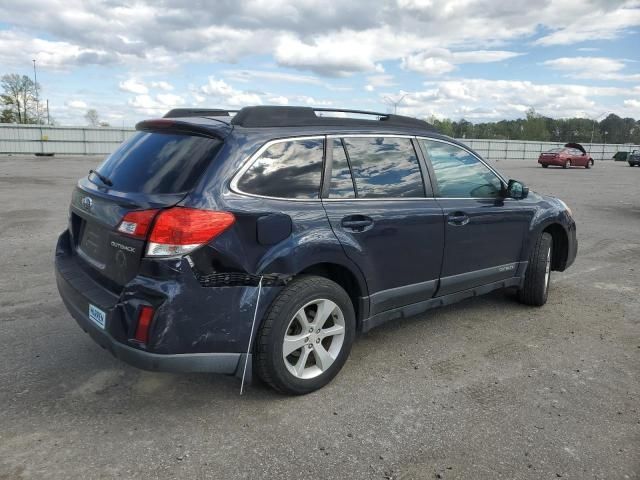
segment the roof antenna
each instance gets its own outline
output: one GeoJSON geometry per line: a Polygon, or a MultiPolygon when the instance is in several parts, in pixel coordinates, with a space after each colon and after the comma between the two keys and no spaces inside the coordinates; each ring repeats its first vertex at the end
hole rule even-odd
{"type": "Polygon", "coordinates": [[[263,276],[261,276],[258,285],[258,289],[255,308],[254,312],[253,319],[247,351],[245,356],[245,360],[241,382],[240,395],[242,395],[244,390],[244,385],[248,362],[249,357],[252,343],[254,330],[258,311],[262,288],[263,276]]]}

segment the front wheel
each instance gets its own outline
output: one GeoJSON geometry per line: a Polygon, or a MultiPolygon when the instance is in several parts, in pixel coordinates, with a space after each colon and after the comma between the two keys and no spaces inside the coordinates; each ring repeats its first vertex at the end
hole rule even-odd
{"type": "Polygon", "coordinates": [[[589,159],[586,164],[585,167],[587,169],[591,169],[589,168],[593,167],[594,163],[593,159],[589,159]]]}
{"type": "Polygon", "coordinates": [[[336,376],[348,358],[355,335],[356,322],[354,310],[350,297],[338,284],[325,278],[316,276],[302,276],[295,279],[278,295],[267,313],[256,340],[255,368],[260,378],[276,390],[284,393],[298,395],[309,393],[326,385],[336,376]]]}
{"type": "Polygon", "coordinates": [[[552,236],[548,233],[542,233],[537,239],[530,255],[522,288],[518,291],[518,297],[520,302],[528,305],[537,306],[541,306],[545,304],[547,300],[550,281],[550,277],[552,253],[552,236]]]}
{"type": "Polygon", "coordinates": [[[548,168],[549,165],[547,164],[541,164],[542,168],[548,168]]]}
{"type": "Polygon", "coordinates": [[[566,160],[564,164],[563,163],[563,168],[566,169],[570,167],[571,167],[571,162],[570,160],[566,160]]]}

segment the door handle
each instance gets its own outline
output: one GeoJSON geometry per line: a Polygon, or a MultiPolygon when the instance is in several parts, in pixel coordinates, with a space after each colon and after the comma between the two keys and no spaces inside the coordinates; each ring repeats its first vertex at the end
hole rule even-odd
{"type": "Polygon", "coordinates": [[[448,215],[448,224],[454,226],[461,226],[465,225],[469,222],[470,218],[463,212],[453,212],[448,215]]]}
{"type": "Polygon", "coordinates": [[[355,232],[361,232],[374,224],[373,220],[369,217],[361,215],[352,215],[343,218],[341,222],[342,227],[348,230],[351,230],[355,232]]]}

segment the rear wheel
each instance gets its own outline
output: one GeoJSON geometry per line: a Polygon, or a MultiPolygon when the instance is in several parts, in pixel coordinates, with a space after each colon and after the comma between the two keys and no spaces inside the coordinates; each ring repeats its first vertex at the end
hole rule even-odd
{"type": "Polygon", "coordinates": [[[633,167],[635,165],[631,162],[628,162],[630,167],[633,167]]]}
{"type": "Polygon", "coordinates": [[[545,304],[547,300],[550,281],[550,277],[552,253],[552,236],[548,233],[542,233],[538,238],[531,252],[525,275],[524,284],[518,293],[518,297],[521,302],[528,305],[537,306],[541,306],[545,304]]]}
{"type": "Polygon", "coordinates": [[[279,295],[270,307],[256,340],[256,370],[261,379],[279,392],[298,395],[309,393],[324,386],[334,378],[347,360],[354,339],[356,326],[354,309],[348,294],[337,284],[323,277],[311,276],[301,276],[290,283],[279,295]]]}
{"type": "Polygon", "coordinates": [[[549,165],[547,164],[541,164],[542,168],[548,168],[549,165]]]}
{"type": "Polygon", "coordinates": [[[571,162],[570,160],[566,160],[564,164],[563,163],[563,168],[566,169],[570,167],[571,167],[571,162]]]}

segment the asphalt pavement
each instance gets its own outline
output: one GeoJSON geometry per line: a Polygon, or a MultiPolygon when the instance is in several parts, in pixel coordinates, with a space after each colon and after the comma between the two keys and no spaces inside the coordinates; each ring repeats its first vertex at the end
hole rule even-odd
{"type": "Polygon", "coordinates": [[[359,338],[344,369],[330,385],[305,397],[282,397],[258,382],[239,397],[239,382],[235,378],[214,375],[149,373],[127,366],[96,345],[67,313],[56,291],[53,269],[53,252],[57,236],[66,225],[68,204],[74,181],[100,162],[99,158],[3,156],[0,165],[0,480],[137,478],[168,479],[303,478],[326,479],[541,479],[640,479],[640,170],[619,162],[597,162],[594,169],[542,169],[533,161],[497,161],[497,168],[535,190],[559,196],[572,208],[578,227],[579,251],[575,264],[564,273],[553,273],[549,303],[540,309],[520,305],[509,292],[497,292],[380,327],[359,338]]]}

